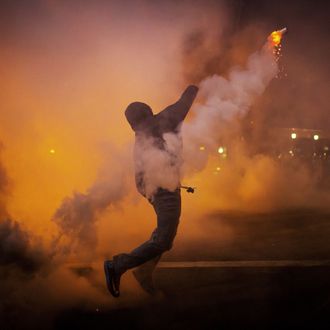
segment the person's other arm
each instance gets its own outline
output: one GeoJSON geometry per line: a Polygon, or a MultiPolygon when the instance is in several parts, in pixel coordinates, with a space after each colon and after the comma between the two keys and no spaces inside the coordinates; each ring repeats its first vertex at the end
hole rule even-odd
{"type": "Polygon", "coordinates": [[[175,128],[184,120],[192,105],[192,104],[196,97],[198,91],[198,87],[193,85],[189,85],[186,89],[181,96],[179,100],[175,103],[167,107],[157,115],[158,120],[165,122],[170,126],[175,128]]]}

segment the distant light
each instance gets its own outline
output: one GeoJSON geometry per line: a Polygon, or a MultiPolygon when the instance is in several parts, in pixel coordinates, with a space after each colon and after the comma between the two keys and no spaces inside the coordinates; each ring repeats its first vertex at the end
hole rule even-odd
{"type": "Polygon", "coordinates": [[[328,148],[330,147],[326,146],[325,145],[324,150],[328,151],[330,149],[328,148]]]}
{"type": "Polygon", "coordinates": [[[222,168],[218,167],[217,166],[216,171],[220,171],[221,169],[222,168]]]}
{"type": "Polygon", "coordinates": [[[224,149],[223,147],[219,147],[218,149],[218,153],[223,154],[225,150],[224,149]]]}
{"type": "Polygon", "coordinates": [[[291,139],[296,139],[297,138],[297,134],[295,133],[291,133],[291,139]]]}
{"type": "Polygon", "coordinates": [[[319,135],[315,134],[313,137],[313,139],[316,140],[314,141],[319,140],[319,135]]]}
{"type": "Polygon", "coordinates": [[[205,150],[205,146],[200,146],[199,150],[204,151],[205,150]]]}
{"type": "Polygon", "coordinates": [[[51,154],[55,154],[55,150],[54,149],[50,149],[49,151],[51,154]]]}
{"type": "Polygon", "coordinates": [[[288,152],[292,155],[290,156],[294,156],[294,154],[292,150],[291,150],[288,152]]]}

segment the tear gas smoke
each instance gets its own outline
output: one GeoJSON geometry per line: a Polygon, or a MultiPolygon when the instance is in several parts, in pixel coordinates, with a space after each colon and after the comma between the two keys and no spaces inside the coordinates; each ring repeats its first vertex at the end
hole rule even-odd
{"type": "Polygon", "coordinates": [[[0,269],[2,273],[0,276],[4,281],[5,274],[4,267],[7,270],[17,270],[23,274],[32,275],[38,272],[44,266],[48,263],[46,253],[41,241],[37,239],[33,239],[33,235],[24,229],[20,223],[11,219],[6,208],[6,196],[9,192],[8,178],[7,173],[1,161],[0,163],[0,269]]]}
{"type": "Polygon", "coordinates": [[[31,241],[31,235],[22,229],[20,224],[10,219],[0,221],[0,267],[8,267],[16,269],[26,274],[33,274],[38,272],[48,262],[43,247],[34,245],[31,241]]]}
{"type": "Polygon", "coordinates": [[[185,164],[188,169],[193,166],[197,169],[202,169],[207,162],[207,150],[215,150],[217,145],[227,126],[231,125],[233,120],[238,120],[243,118],[247,113],[256,97],[262,94],[272,79],[276,76],[278,69],[273,52],[273,48],[267,42],[261,51],[259,51],[250,56],[245,69],[235,68],[230,71],[228,79],[217,75],[214,75],[203,80],[200,84],[200,95],[205,101],[201,105],[194,107],[194,118],[190,123],[184,126],[185,154],[185,164]],[[206,147],[206,152],[197,154],[196,153],[200,146],[206,147]]]}
{"type": "MultiPolygon", "coordinates": [[[[107,148],[106,152],[116,161],[107,159],[103,167],[99,172],[98,176],[95,182],[88,188],[86,193],[74,192],[71,197],[66,197],[53,216],[53,221],[58,225],[59,231],[59,236],[54,240],[55,248],[60,255],[68,255],[71,253],[78,253],[81,259],[84,254],[88,259],[93,258],[95,249],[97,245],[97,234],[96,227],[98,219],[106,209],[119,203],[128,193],[128,188],[127,175],[131,166],[129,166],[130,158],[126,152],[119,151],[114,148],[107,148]]],[[[123,150],[130,150],[126,146],[123,150]]]]}
{"type": "MultiPolygon", "coordinates": [[[[195,116],[192,122],[185,126],[185,141],[186,151],[184,159],[186,167],[193,166],[199,170],[203,169],[203,164],[195,162],[202,161],[207,162],[207,152],[199,154],[204,158],[196,158],[196,151],[201,144],[209,150],[214,149],[225,127],[231,124],[233,119],[239,120],[245,116],[256,97],[262,94],[269,83],[276,75],[278,71],[276,53],[273,49],[280,45],[281,39],[287,29],[282,29],[271,34],[262,50],[249,57],[246,69],[233,69],[230,73],[228,79],[215,75],[204,80],[200,85],[200,93],[204,100],[203,105],[195,108],[195,116]]],[[[181,157],[181,135],[165,134],[163,137],[165,141],[163,150],[153,147],[158,144],[150,139],[145,139],[135,151],[140,155],[140,162],[136,165],[138,171],[145,172],[146,194],[149,199],[158,187],[173,190],[179,186],[183,175],[181,168],[183,161],[181,157]]]]}
{"type": "MultiPolygon", "coordinates": [[[[235,38],[225,33],[233,23],[223,2],[203,1],[177,3],[140,1],[80,2],[79,8],[64,1],[47,2],[31,1],[28,5],[12,6],[8,20],[0,20],[0,28],[5,27],[0,55],[2,119],[0,125],[0,134],[6,146],[0,170],[0,267],[2,274],[0,289],[3,299],[0,304],[0,320],[17,320],[17,314],[9,313],[22,305],[32,317],[46,305],[56,310],[79,305],[90,307],[96,302],[110,306],[101,268],[89,277],[76,274],[57,263],[46,277],[41,276],[43,267],[54,261],[49,255],[57,257],[64,263],[72,256],[78,261],[100,260],[137,244],[147,237],[154,224],[154,213],[144,200],[139,199],[134,187],[132,147],[128,142],[133,135],[124,119],[124,109],[132,101],[140,100],[151,105],[155,112],[176,100],[186,84],[200,82],[199,100],[183,127],[184,167],[180,169],[182,159],[174,159],[154,150],[150,151],[150,193],[157,184],[171,189],[180,181],[197,186],[197,194],[183,194],[183,214],[180,230],[187,241],[193,236],[201,243],[203,239],[226,240],[232,233],[220,226],[204,227],[201,238],[201,223],[208,214],[220,209],[273,210],[279,207],[300,207],[310,201],[312,206],[330,205],[328,195],[320,194],[308,172],[303,168],[283,169],[275,160],[260,154],[251,157],[246,151],[246,145],[240,139],[241,133],[240,120],[244,118],[276,73],[272,55],[262,50],[250,56],[244,68],[236,68],[237,62],[243,63],[266,29],[252,21],[254,41],[250,47],[242,47],[245,30],[239,26],[235,38]],[[219,140],[231,142],[231,157],[223,168],[211,154],[219,148],[219,140]],[[39,233],[49,245],[54,242],[54,249],[45,249],[36,238],[39,233]],[[99,141],[113,141],[115,148],[99,148],[99,141]],[[10,195],[8,191],[8,177],[4,169],[8,169],[10,180],[10,195]],[[212,168],[216,166],[222,169],[214,174],[212,168]],[[198,172],[198,180],[190,174],[198,172]],[[97,168],[102,169],[95,180],[97,168]],[[217,67],[219,59],[223,64],[217,67]]],[[[316,53],[323,56],[320,50],[327,35],[314,30],[310,34],[304,20],[295,25],[308,40],[291,48],[289,62],[293,82],[290,88],[267,93],[261,98],[266,104],[258,116],[259,120],[267,110],[274,119],[277,106],[286,112],[277,111],[277,117],[285,117],[281,122],[317,123],[328,121],[328,99],[323,78],[326,61],[311,61],[305,56],[316,53]]],[[[172,136],[165,136],[167,151],[175,155],[182,145],[172,136]]],[[[261,119],[257,127],[269,127],[261,119]]]]}
{"type": "Polygon", "coordinates": [[[16,315],[20,311],[22,306],[26,305],[22,296],[27,293],[26,287],[35,280],[41,273],[46,272],[50,264],[50,260],[42,241],[29,232],[18,222],[10,219],[6,208],[7,196],[9,190],[7,173],[1,161],[0,163],[0,297],[0,327],[16,327],[19,322],[16,315]]]}
{"type": "Polygon", "coordinates": [[[142,137],[140,143],[137,143],[134,152],[137,156],[133,157],[137,160],[135,165],[138,172],[144,172],[145,190],[147,198],[152,198],[152,196],[159,187],[173,191],[180,186],[180,182],[183,176],[181,169],[181,166],[183,162],[182,155],[182,142],[180,134],[165,133],[163,136],[164,142],[164,149],[159,149],[157,146],[157,142],[155,139],[142,137]]]}
{"type": "MultiPolygon", "coordinates": [[[[8,216],[6,208],[6,199],[7,201],[6,195],[8,194],[9,188],[9,182],[6,171],[3,165],[1,158],[0,159],[0,219],[2,219],[8,216]]],[[[0,141],[0,152],[2,152],[2,145],[0,141]]]]}

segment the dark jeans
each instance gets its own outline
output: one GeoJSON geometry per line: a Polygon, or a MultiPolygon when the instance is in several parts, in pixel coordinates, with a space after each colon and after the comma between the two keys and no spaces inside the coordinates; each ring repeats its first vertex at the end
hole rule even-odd
{"type": "Polygon", "coordinates": [[[154,196],[153,200],[150,202],[153,206],[157,216],[157,227],[153,232],[150,239],[129,253],[124,253],[114,256],[114,265],[116,272],[123,273],[129,269],[145,264],[142,266],[152,272],[161,256],[164,252],[171,249],[176,234],[181,212],[181,201],[180,188],[173,192],[163,189],[158,189],[154,196]]]}

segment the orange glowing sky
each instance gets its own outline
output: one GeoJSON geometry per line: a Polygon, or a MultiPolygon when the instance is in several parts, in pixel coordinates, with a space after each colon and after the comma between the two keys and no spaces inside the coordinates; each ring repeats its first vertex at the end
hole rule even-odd
{"type": "Polygon", "coordinates": [[[189,15],[180,17],[184,9],[179,7],[177,14],[181,19],[170,25],[171,13],[165,14],[158,8],[138,6],[133,13],[119,4],[79,7],[61,2],[52,1],[39,5],[35,11],[27,6],[15,9],[16,24],[9,24],[12,33],[1,43],[0,80],[2,119],[0,125],[0,136],[4,146],[2,157],[11,182],[11,192],[8,198],[8,210],[12,217],[21,221],[38,234],[46,235],[52,232],[53,225],[49,220],[63,198],[75,191],[84,191],[91,185],[104,158],[104,153],[108,144],[114,144],[119,148],[133,141],[133,135],[123,116],[123,111],[130,102],[138,100],[150,104],[156,113],[179,97],[183,85],[181,71],[180,44],[185,31],[193,26],[216,24],[210,16],[201,17],[197,8],[191,10],[189,15]],[[190,19],[198,16],[199,20],[190,19]]]}

